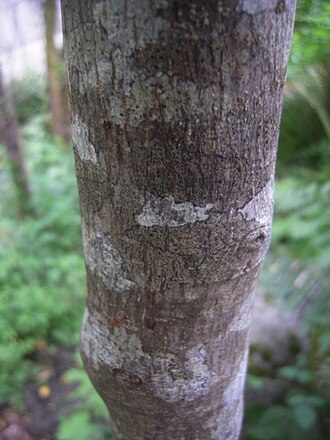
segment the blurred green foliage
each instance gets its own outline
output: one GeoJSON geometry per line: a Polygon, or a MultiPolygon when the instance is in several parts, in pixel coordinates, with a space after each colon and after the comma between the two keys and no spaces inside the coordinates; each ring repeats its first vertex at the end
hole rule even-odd
{"type": "Polygon", "coordinates": [[[28,359],[36,349],[38,341],[45,341],[50,345],[71,345],[78,341],[78,333],[85,297],[85,278],[80,233],[80,222],[72,156],[69,150],[61,149],[45,130],[43,116],[33,117],[24,129],[25,148],[33,190],[33,200],[35,216],[23,220],[18,218],[15,196],[5,164],[0,170],[2,193],[0,204],[0,285],[1,291],[0,316],[0,403],[8,400],[18,403],[23,384],[31,373],[31,363],[28,359]]]}
{"type": "Polygon", "coordinates": [[[291,56],[289,68],[289,80],[291,77],[295,78],[308,67],[320,63],[329,62],[330,58],[329,36],[330,20],[330,4],[328,0],[298,0],[295,24],[294,35],[291,52],[291,56]]]}
{"type": "MultiPolygon", "coordinates": [[[[261,288],[271,301],[280,301],[283,307],[300,310],[302,319],[300,332],[306,343],[306,347],[298,347],[298,354],[293,364],[281,366],[270,372],[251,371],[252,379],[251,386],[262,388],[264,379],[271,380],[274,384],[279,380],[285,381],[287,391],[280,400],[271,405],[253,405],[247,408],[246,419],[250,427],[248,440],[298,440],[304,438],[311,440],[325,440],[329,434],[330,394],[330,270],[330,175],[327,181],[318,181],[318,171],[314,169],[313,173],[303,177],[285,177],[276,182],[275,212],[272,245],[261,278],[261,288]]],[[[320,173],[324,171],[320,164],[320,173]]]]}
{"type": "MultiPolygon", "coordinates": [[[[323,159],[329,159],[329,146],[324,143],[326,138],[330,142],[330,2],[326,0],[298,0],[294,35],[288,72],[288,78],[285,97],[280,137],[279,160],[278,168],[281,173],[290,173],[292,163],[308,168],[321,166],[323,159]]],[[[329,176],[330,166],[328,161],[327,171],[329,176]]]]}
{"type": "Polygon", "coordinates": [[[261,286],[270,301],[280,301],[283,307],[299,310],[302,318],[301,332],[306,343],[306,347],[300,347],[294,363],[276,368],[270,374],[251,371],[249,383],[256,388],[262,387],[265,380],[286,382],[287,392],[272,405],[249,405],[246,411],[249,440],[294,440],[298,439],[323,440],[330,437],[330,322],[329,318],[330,306],[330,2],[320,0],[298,0],[297,16],[283,112],[279,149],[278,174],[275,190],[275,211],[272,243],[261,278],[261,286]]]}
{"type": "Polygon", "coordinates": [[[13,83],[14,99],[17,117],[20,124],[25,124],[33,117],[37,115],[43,115],[47,112],[48,100],[46,86],[46,82],[44,76],[30,72],[25,75],[24,79],[13,83]]]}
{"type": "Polygon", "coordinates": [[[112,439],[110,426],[108,422],[109,415],[106,406],[94,389],[86,373],[82,368],[79,368],[70,370],[66,373],[66,377],[69,383],[74,383],[76,386],[75,390],[71,393],[70,398],[80,403],[77,409],[62,416],[58,434],[58,440],[70,440],[78,438],[81,440],[110,440],[112,439]]]}
{"type": "MultiPolygon", "coordinates": [[[[266,405],[258,404],[247,406],[245,416],[249,426],[247,438],[251,440],[299,440],[303,439],[314,440],[323,440],[327,439],[329,434],[328,417],[330,409],[329,381],[329,372],[323,372],[323,376],[319,369],[314,369],[308,362],[308,356],[300,354],[295,365],[282,366],[275,374],[274,381],[278,380],[287,381],[287,392],[279,402],[275,402],[271,405],[266,405]]],[[[263,379],[259,378],[260,382],[255,382],[254,387],[262,387],[262,383],[263,379]]],[[[329,359],[322,365],[329,370],[330,364],[329,359]]]]}

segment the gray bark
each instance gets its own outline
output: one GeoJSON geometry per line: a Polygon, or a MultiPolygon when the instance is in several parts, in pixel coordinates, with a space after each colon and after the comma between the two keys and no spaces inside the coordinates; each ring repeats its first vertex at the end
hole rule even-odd
{"type": "Polygon", "coordinates": [[[242,399],[248,353],[248,333],[256,283],[270,239],[273,204],[273,180],[282,98],[292,33],[295,2],[290,0],[183,1],[165,0],[62,0],[65,52],[72,112],[73,136],[88,281],[88,300],[81,337],[81,350],[85,365],[94,385],[108,406],[113,422],[116,439],[133,440],[233,440],[239,437],[243,410],[242,399]]]}

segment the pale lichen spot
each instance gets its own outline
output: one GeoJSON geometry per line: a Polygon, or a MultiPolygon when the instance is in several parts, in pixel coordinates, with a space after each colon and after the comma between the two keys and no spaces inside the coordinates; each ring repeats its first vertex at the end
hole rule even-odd
{"type": "Polygon", "coordinates": [[[245,382],[248,358],[248,351],[246,351],[241,361],[235,370],[233,376],[231,380],[227,386],[224,392],[224,402],[230,405],[236,405],[238,401],[242,400],[244,386],[245,382]]]}
{"type": "Polygon", "coordinates": [[[239,7],[240,10],[249,14],[255,14],[263,12],[268,10],[272,10],[276,8],[279,2],[279,0],[240,0],[239,7]]]}
{"type": "Polygon", "coordinates": [[[182,356],[176,353],[164,352],[159,352],[151,356],[143,351],[141,341],[136,334],[123,327],[117,327],[110,330],[97,313],[90,315],[86,309],[81,334],[81,350],[90,361],[93,368],[97,370],[103,365],[112,370],[120,369],[141,379],[150,389],[154,393],[163,400],[169,402],[192,402],[199,398],[208,394],[215,383],[219,381],[218,377],[208,364],[206,348],[201,344],[189,350],[182,356]]]}
{"type": "Polygon", "coordinates": [[[229,327],[229,331],[232,332],[247,331],[250,325],[253,309],[255,298],[255,293],[251,293],[253,294],[248,295],[242,304],[237,314],[236,314],[229,327]]]}
{"type": "Polygon", "coordinates": [[[254,221],[258,222],[262,226],[267,226],[271,224],[273,213],[273,198],[274,180],[270,179],[262,190],[257,194],[247,203],[240,209],[238,211],[242,216],[245,221],[254,221]]]}
{"type": "Polygon", "coordinates": [[[83,242],[86,264],[93,273],[96,278],[102,282],[105,286],[118,292],[130,292],[134,284],[129,278],[128,271],[123,259],[118,251],[113,244],[110,235],[103,232],[100,227],[95,227],[92,229],[87,229],[86,225],[83,222],[82,227],[83,242]]]}
{"type": "MultiPolygon", "coordinates": [[[[94,2],[93,14],[95,22],[99,23],[106,32],[108,41],[114,46],[121,45],[125,51],[125,55],[129,56],[137,49],[143,49],[149,44],[157,42],[161,32],[166,32],[170,27],[170,22],[160,16],[154,17],[149,13],[150,5],[148,0],[141,0],[137,9],[134,1],[111,0],[106,2],[94,2]]],[[[166,8],[168,4],[167,0],[160,0],[157,4],[157,8],[166,8]]]]}
{"type": "Polygon", "coordinates": [[[73,115],[72,120],[72,136],[74,147],[78,155],[81,160],[90,162],[96,165],[98,164],[98,161],[96,153],[95,148],[92,144],[89,139],[89,130],[87,125],[83,122],[80,119],[77,115],[73,115]]]}
{"type": "MultiPolygon", "coordinates": [[[[125,327],[115,327],[111,334],[106,324],[105,326],[102,319],[97,313],[89,314],[87,308],[84,315],[83,325],[81,332],[81,339],[80,343],[82,351],[91,362],[94,369],[99,369],[101,365],[105,365],[113,370],[123,368],[130,371],[134,371],[142,376],[145,374],[139,367],[139,361],[145,357],[142,349],[141,342],[135,334],[130,334],[125,327]]],[[[146,360],[150,364],[147,355],[146,360]]]]}
{"type": "Polygon", "coordinates": [[[88,359],[91,363],[94,369],[99,370],[99,360],[102,353],[102,347],[99,342],[105,338],[100,334],[99,327],[96,322],[93,322],[93,320],[90,320],[90,316],[87,307],[84,313],[82,327],[80,337],[80,346],[83,353],[88,359]]]}
{"type": "Polygon", "coordinates": [[[191,402],[209,393],[212,386],[218,379],[214,371],[212,371],[207,362],[207,353],[206,349],[203,345],[199,345],[186,352],[184,365],[182,366],[179,361],[177,356],[168,353],[164,356],[162,353],[156,358],[157,372],[153,377],[153,387],[158,396],[168,402],[174,402],[178,401],[191,402]]]}
{"type": "Polygon", "coordinates": [[[147,227],[157,226],[180,227],[189,224],[205,221],[209,218],[209,212],[213,207],[214,205],[210,203],[203,207],[196,206],[190,202],[175,203],[173,197],[160,198],[147,193],[145,197],[145,202],[143,208],[142,213],[136,216],[136,220],[139,225],[147,227]]]}
{"type": "Polygon", "coordinates": [[[235,440],[239,437],[243,416],[243,393],[246,374],[248,355],[247,350],[240,363],[233,371],[232,377],[224,391],[223,398],[223,410],[218,413],[217,420],[218,428],[210,440],[216,440],[220,439],[227,440],[235,440]]]}

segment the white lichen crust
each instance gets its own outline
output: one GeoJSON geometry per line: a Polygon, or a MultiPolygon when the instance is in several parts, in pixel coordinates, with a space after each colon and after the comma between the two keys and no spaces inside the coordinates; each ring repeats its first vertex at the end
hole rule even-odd
{"type": "Polygon", "coordinates": [[[87,230],[86,225],[82,222],[82,228],[83,242],[86,265],[96,278],[109,288],[117,292],[129,292],[134,284],[129,278],[128,271],[121,256],[113,244],[110,235],[103,232],[100,227],[95,227],[92,232],[87,230]]]}
{"type": "Polygon", "coordinates": [[[136,220],[139,225],[149,227],[156,226],[180,227],[189,224],[204,221],[209,218],[209,211],[213,208],[213,204],[207,204],[205,207],[195,206],[190,202],[175,203],[174,199],[171,197],[162,198],[156,197],[148,193],[145,198],[145,202],[143,208],[142,213],[137,216],[136,220]]]}
{"type": "Polygon", "coordinates": [[[177,354],[160,352],[152,357],[143,352],[141,341],[135,334],[128,331],[124,326],[114,328],[111,334],[96,314],[90,316],[86,308],[81,334],[81,350],[96,371],[102,366],[114,371],[124,369],[149,385],[151,391],[167,402],[191,402],[203,396],[208,394],[213,384],[219,380],[215,372],[211,370],[208,364],[206,347],[200,344],[188,350],[180,358],[177,354]]]}
{"type": "Polygon", "coordinates": [[[86,124],[81,121],[77,115],[72,115],[72,137],[74,146],[78,155],[81,160],[90,162],[97,166],[98,162],[96,153],[95,148],[92,144],[89,139],[89,130],[86,124]]]}
{"type": "Polygon", "coordinates": [[[267,10],[275,9],[280,2],[280,0],[240,0],[239,7],[241,10],[249,14],[257,14],[263,12],[267,10]]]}
{"type": "Polygon", "coordinates": [[[263,189],[257,194],[247,203],[241,208],[238,211],[242,216],[245,221],[254,221],[258,222],[260,226],[270,226],[273,214],[273,202],[274,180],[272,177],[267,183],[263,189]]]}

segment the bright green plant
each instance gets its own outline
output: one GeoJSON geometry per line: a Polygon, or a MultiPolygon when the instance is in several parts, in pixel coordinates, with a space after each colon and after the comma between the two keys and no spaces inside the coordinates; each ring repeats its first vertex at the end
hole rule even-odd
{"type": "MultiPolygon", "coordinates": [[[[330,281],[329,277],[330,259],[330,181],[321,184],[300,179],[287,178],[277,182],[276,189],[276,208],[273,232],[273,255],[277,261],[277,270],[266,271],[264,280],[268,279],[268,285],[276,286],[276,297],[284,299],[288,307],[304,306],[305,310],[304,315],[304,325],[315,346],[313,350],[325,351],[328,346],[330,331],[329,311],[330,303],[330,281]],[[289,282],[290,288],[284,284],[289,282]],[[273,278],[277,276],[277,283],[273,278]]],[[[330,144],[327,145],[330,151],[330,144]]]]}
{"type": "Polygon", "coordinates": [[[0,403],[8,400],[15,404],[20,402],[20,394],[25,381],[34,371],[30,358],[39,341],[44,341],[49,345],[69,346],[78,342],[78,333],[84,304],[85,288],[85,277],[80,234],[80,222],[74,174],[71,154],[61,149],[45,131],[42,117],[31,121],[24,131],[26,153],[32,184],[35,218],[18,219],[16,215],[15,195],[11,187],[8,173],[5,168],[0,169],[0,180],[3,197],[0,202],[0,287],[1,291],[0,314],[0,403]]]}
{"type": "Polygon", "coordinates": [[[62,416],[57,436],[57,440],[70,440],[78,438],[81,440],[111,440],[112,438],[109,423],[109,415],[104,403],[93,387],[85,371],[79,368],[70,370],[66,373],[66,377],[69,382],[76,384],[75,390],[71,393],[70,398],[75,401],[80,401],[79,407],[70,413],[62,416]]]}
{"type": "MultiPolygon", "coordinates": [[[[307,358],[303,355],[298,357],[297,365],[291,366],[285,366],[279,369],[277,377],[273,380],[283,380],[288,382],[289,387],[284,399],[280,402],[271,406],[255,405],[248,408],[246,415],[250,425],[248,432],[248,440],[298,440],[302,439],[315,440],[324,440],[327,436],[327,415],[330,409],[330,398],[329,375],[321,377],[319,373],[314,373],[307,364],[307,358]]],[[[329,368],[330,357],[327,361],[327,365],[329,368]]],[[[260,386],[259,381],[257,386],[260,386]]]]}
{"type": "MultiPolygon", "coordinates": [[[[315,163],[303,163],[305,152],[310,150],[310,146],[319,144],[325,138],[330,139],[330,17],[330,3],[326,0],[298,0],[296,22],[288,73],[288,80],[286,89],[280,138],[280,144],[279,155],[281,172],[284,165],[291,169],[291,163],[302,164],[312,167],[315,163]],[[288,159],[289,163],[285,164],[288,159]]],[[[319,163],[318,158],[314,156],[317,166],[319,163]]]]}
{"type": "Polygon", "coordinates": [[[297,9],[295,25],[295,29],[291,51],[291,62],[289,66],[289,77],[293,77],[299,74],[308,66],[313,66],[319,62],[328,61],[330,57],[329,37],[330,19],[330,3],[326,0],[298,0],[297,5],[297,9]]]}
{"type": "MultiPolygon", "coordinates": [[[[275,195],[275,211],[272,246],[261,280],[262,289],[270,300],[281,301],[284,307],[294,309],[299,308],[302,319],[301,329],[307,344],[293,364],[275,368],[267,379],[274,382],[280,381],[286,383],[287,390],[283,398],[271,405],[255,405],[247,409],[246,416],[249,427],[249,440],[298,440],[302,439],[323,440],[329,435],[327,418],[330,408],[330,323],[329,319],[330,295],[329,280],[330,258],[330,181],[326,181],[324,170],[328,165],[319,163],[319,174],[313,168],[293,177],[288,177],[277,181],[275,195]]],[[[266,377],[256,373],[249,377],[250,386],[261,388],[266,377]]],[[[323,154],[329,154],[330,145],[326,142],[323,154]]]]}

